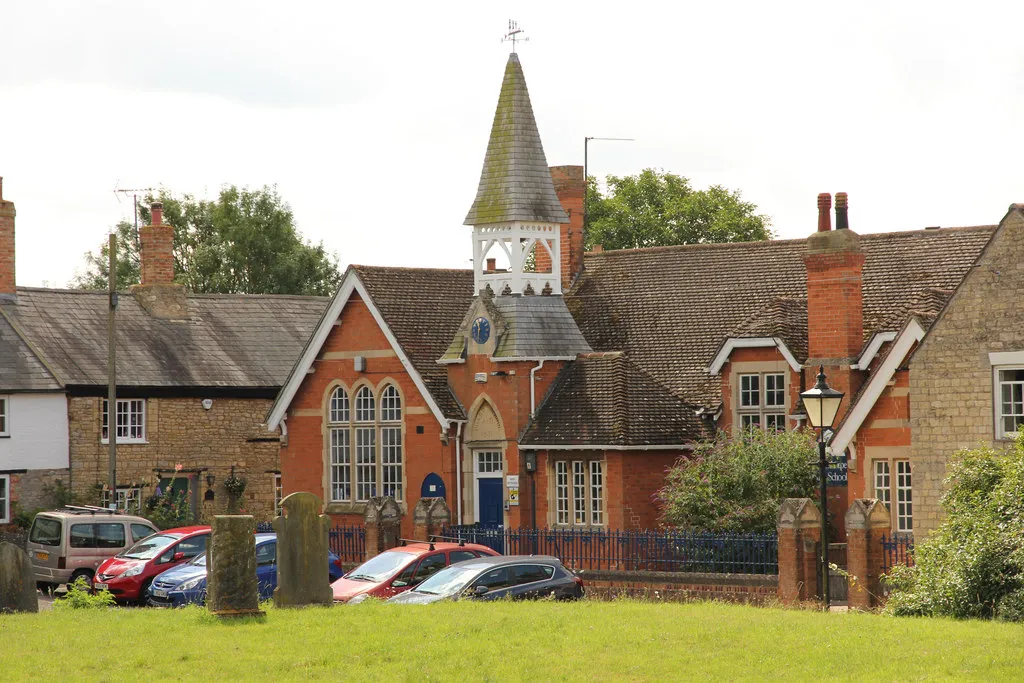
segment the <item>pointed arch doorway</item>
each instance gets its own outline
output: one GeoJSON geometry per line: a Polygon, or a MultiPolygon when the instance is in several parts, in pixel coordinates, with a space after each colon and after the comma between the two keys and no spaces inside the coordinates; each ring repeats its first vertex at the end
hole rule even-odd
{"type": "Polygon", "coordinates": [[[506,440],[500,417],[490,401],[481,395],[473,407],[466,437],[466,448],[471,457],[472,478],[471,491],[467,492],[472,500],[473,521],[483,526],[494,527],[504,526],[504,468],[506,440]]]}

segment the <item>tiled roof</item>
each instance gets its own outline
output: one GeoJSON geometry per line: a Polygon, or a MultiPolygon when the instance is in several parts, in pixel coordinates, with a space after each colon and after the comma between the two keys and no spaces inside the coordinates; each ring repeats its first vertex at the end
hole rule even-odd
{"type": "Polygon", "coordinates": [[[672,395],[652,377],[631,363],[625,353],[596,353],[581,355],[561,372],[549,391],[535,419],[531,421],[519,443],[523,445],[603,445],[626,446],[677,445],[687,443],[700,432],[700,423],[693,408],[672,395]]]}
{"type": "Polygon", "coordinates": [[[0,393],[23,391],[60,391],[61,386],[9,323],[6,317],[0,316],[0,393]]]}
{"type": "Polygon", "coordinates": [[[755,312],[729,333],[729,338],[776,337],[781,338],[796,358],[802,362],[807,359],[807,299],[780,297],[769,303],[766,307],[755,312]]]}
{"type": "Polygon", "coordinates": [[[499,340],[494,356],[498,358],[526,358],[574,356],[591,350],[568,310],[562,296],[534,296],[498,296],[493,298],[493,305],[504,322],[505,329],[499,340]]]}
{"type": "Polygon", "coordinates": [[[496,109],[476,197],[465,219],[465,225],[478,225],[511,221],[536,221],[561,224],[569,221],[556,194],[536,123],[524,75],[517,55],[513,53],[509,56],[496,109]]]}
{"type": "Polygon", "coordinates": [[[447,381],[447,368],[435,362],[447,351],[473,299],[474,271],[437,269],[353,266],[388,326],[422,378],[428,390],[447,418],[464,419],[464,411],[450,391],[447,381]]]}
{"type": "MultiPolygon", "coordinates": [[[[764,322],[778,319],[771,309],[784,300],[806,300],[806,273],[803,261],[806,239],[741,243],[677,246],[586,254],[584,272],[565,299],[585,338],[595,351],[626,351],[629,359],[684,402],[712,406],[720,400],[718,381],[712,381],[704,370],[725,338],[746,324],[761,330],[764,322]]],[[[964,276],[993,233],[994,226],[860,235],[860,244],[865,257],[863,272],[864,341],[878,331],[896,329],[911,309],[940,290],[952,290],[964,276]]]]}
{"type": "MultiPolygon", "coordinates": [[[[189,295],[189,320],[169,321],[152,317],[130,294],[121,293],[117,313],[117,381],[121,386],[178,387],[275,388],[282,384],[326,304],[326,298],[276,295],[189,295]]],[[[107,380],[107,328],[108,294],[100,291],[18,288],[16,302],[3,304],[3,315],[8,317],[63,385],[104,385],[107,380]]],[[[6,344],[4,354],[12,353],[6,344]]]]}

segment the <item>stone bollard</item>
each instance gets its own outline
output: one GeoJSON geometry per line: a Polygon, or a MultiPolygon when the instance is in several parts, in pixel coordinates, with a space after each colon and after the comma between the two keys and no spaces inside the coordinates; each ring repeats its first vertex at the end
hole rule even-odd
{"type": "Polygon", "coordinates": [[[366,559],[370,559],[383,551],[397,546],[399,542],[400,532],[401,509],[394,499],[390,497],[373,497],[368,501],[364,518],[366,559]]]}
{"type": "Polygon", "coordinates": [[[34,570],[30,559],[23,549],[11,543],[1,542],[0,547],[0,613],[38,612],[38,598],[34,570]]]}
{"type": "Polygon", "coordinates": [[[214,516],[207,554],[207,605],[210,612],[220,617],[237,616],[262,616],[266,614],[259,609],[259,597],[256,570],[255,545],[255,524],[253,516],[231,515],[214,516]]]}
{"type": "Polygon", "coordinates": [[[420,499],[414,509],[413,516],[413,538],[417,540],[430,540],[432,536],[438,536],[445,527],[450,524],[451,512],[443,498],[429,497],[420,499]]]}
{"type": "Polygon", "coordinates": [[[298,607],[310,605],[331,605],[333,601],[333,592],[330,586],[328,568],[328,538],[329,518],[321,513],[323,506],[322,502],[316,495],[306,492],[295,492],[281,500],[282,515],[275,518],[272,525],[277,534],[277,586],[274,592],[274,607],[298,607]]]}
{"type": "Polygon", "coordinates": [[[881,536],[889,532],[891,525],[890,514],[884,503],[875,499],[855,499],[846,514],[845,521],[847,533],[847,547],[848,573],[857,580],[851,584],[848,596],[849,608],[869,609],[882,603],[882,591],[880,579],[884,565],[884,551],[881,545],[881,536]]]}
{"type": "Polygon", "coordinates": [[[784,500],[780,507],[777,524],[778,536],[778,562],[779,568],[778,597],[785,605],[813,599],[816,595],[818,567],[818,545],[820,541],[821,515],[814,503],[808,498],[790,498],[784,500]]]}

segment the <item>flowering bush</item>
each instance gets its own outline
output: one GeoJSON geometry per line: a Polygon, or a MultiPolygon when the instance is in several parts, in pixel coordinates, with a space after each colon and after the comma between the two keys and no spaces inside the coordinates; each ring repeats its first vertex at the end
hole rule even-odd
{"type": "Polygon", "coordinates": [[[752,430],[734,441],[721,432],[716,440],[699,443],[691,454],[683,457],[667,471],[666,485],[654,495],[662,507],[663,522],[667,525],[684,529],[714,532],[774,532],[780,499],[791,497],[809,497],[817,487],[815,463],[817,454],[813,433],[805,431],[776,432],[772,430],[752,430]]]}

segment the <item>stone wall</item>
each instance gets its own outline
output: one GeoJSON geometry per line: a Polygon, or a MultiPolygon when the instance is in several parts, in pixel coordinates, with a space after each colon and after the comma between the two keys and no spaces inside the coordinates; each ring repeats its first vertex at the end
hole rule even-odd
{"type": "Polygon", "coordinates": [[[920,540],[940,523],[942,514],[939,502],[949,457],[959,449],[975,447],[982,443],[1009,444],[995,441],[994,417],[993,371],[988,353],[1024,351],[1024,311],[1018,302],[1018,294],[1024,287],[1024,216],[1015,204],[986,248],[912,358],[910,364],[910,399],[911,457],[915,536],[920,540]]]}
{"type": "Polygon", "coordinates": [[[69,486],[69,470],[65,468],[58,469],[38,469],[10,475],[12,515],[19,511],[31,511],[41,508],[52,508],[56,503],[46,490],[55,485],[56,481],[61,480],[65,486],[69,486]]]}
{"type": "Polygon", "coordinates": [[[778,587],[778,577],[773,575],[754,575],[624,571],[581,571],[576,574],[583,579],[587,598],[597,598],[634,597],[670,601],[705,600],[721,600],[762,604],[775,599],[778,587]]]}
{"type": "MultiPolygon", "coordinates": [[[[222,484],[234,466],[236,476],[248,480],[239,510],[260,520],[269,520],[273,517],[274,471],[280,470],[279,441],[261,425],[272,402],[268,399],[214,398],[209,411],[203,407],[201,397],[189,398],[155,398],[146,400],[146,443],[118,444],[117,453],[118,486],[141,486],[143,500],[152,495],[160,478],[171,476],[177,465],[181,465],[179,476],[190,476],[197,491],[199,517],[208,519],[227,510],[228,495],[222,484]],[[208,473],[214,476],[213,501],[206,501],[208,473]]],[[[74,492],[98,503],[97,484],[106,482],[108,469],[108,445],[101,441],[102,399],[97,397],[73,397],[68,400],[72,481],[74,492]]]]}

